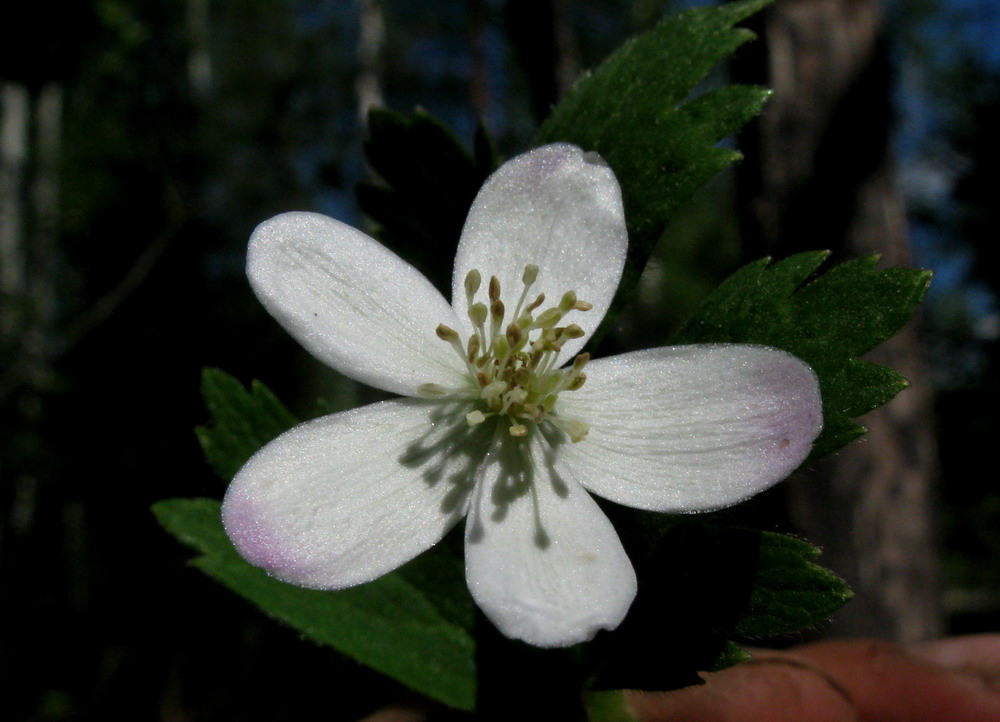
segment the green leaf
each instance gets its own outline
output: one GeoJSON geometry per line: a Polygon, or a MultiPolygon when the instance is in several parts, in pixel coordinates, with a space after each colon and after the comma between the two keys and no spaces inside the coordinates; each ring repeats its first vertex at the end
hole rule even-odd
{"type": "Polygon", "coordinates": [[[445,126],[427,112],[419,109],[409,117],[383,109],[373,109],[368,116],[369,136],[364,148],[369,165],[380,177],[383,183],[359,183],[355,189],[361,209],[378,225],[374,233],[388,247],[420,269],[446,296],[450,296],[451,264],[469,208],[483,182],[496,167],[496,155],[483,127],[479,127],[474,142],[474,156],[468,153],[445,126]]]}
{"type": "Polygon", "coordinates": [[[475,644],[470,631],[474,619],[470,601],[464,608],[455,599],[468,599],[460,560],[439,547],[397,571],[365,585],[334,592],[303,589],[278,581],[242,559],[229,541],[221,525],[219,501],[207,499],[171,499],[154,504],[153,511],[160,523],[173,535],[202,554],[192,564],[275,617],[310,638],[335,649],[435,700],[459,709],[472,710],[476,695],[475,644]]]}
{"type": "Polygon", "coordinates": [[[692,93],[715,66],[754,36],[750,31],[732,27],[767,4],[770,0],[752,0],[715,7],[696,8],[665,20],[647,33],[627,42],[590,74],[581,78],[554,109],[538,135],[539,144],[563,140],[600,153],[613,169],[621,185],[630,239],[629,258],[618,298],[626,299],[670,218],[695,191],[742,155],[718,144],[759,113],[770,91],[755,86],[726,86],[692,98],[692,93]]]}
{"type": "Polygon", "coordinates": [[[827,619],[853,596],[847,584],[832,572],[812,562],[819,555],[821,550],[805,542],[786,535],[761,531],[758,563],[753,590],[746,611],[737,624],[735,630],[737,634],[746,637],[770,636],[793,633],[827,619]]]}
{"type": "Polygon", "coordinates": [[[623,690],[589,692],[585,694],[585,709],[587,722],[639,722],[639,718],[629,709],[623,690]]]}
{"type": "Polygon", "coordinates": [[[930,271],[907,269],[877,270],[878,257],[872,256],[846,262],[805,283],[826,259],[827,252],[807,252],[772,264],[768,258],[754,262],[737,271],[710,295],[673,340],[677,343],[733,342],[762,344],[784,349],[811,364],[819,379],[824,409],[824,428],[808,461],[830,454],[866,431],[852,419],[883,405],[908,385],[904,377],[893,370],[857,358],[892,336],[907,322],[921,302],[931,279],[930,271]]]}
{"type": "Polygon", "coordinates": [[[286,409],[270,390],[258,381],[254,381],[248,391],[236,378],[218,369],[205,368],[202,375],[201,393],[212,418],[209,425],[196,428],[196,434],[207,460],[215,472],[226,481],[230,481],[244,463],[262,446],[297,423],[297,419],[286,409]]]}
{"type": "Polygon", "coordinates": [[[727,641],[723,649],[710,668],[706,671],[713,672],[717,672],[751,659],[752,655],[735,643],[731,641],[727,641]]]}

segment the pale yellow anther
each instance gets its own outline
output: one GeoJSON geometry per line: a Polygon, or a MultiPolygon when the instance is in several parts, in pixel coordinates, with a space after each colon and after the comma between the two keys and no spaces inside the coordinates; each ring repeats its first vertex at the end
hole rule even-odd
{"type": "Polygon", "coordinates": [[[540,306],[544,302],[545,298],[545,294],[539,294],[539,296],[531,303],[526,307],[525,312],[526,314],[530,313],[540,306]]]}
{"type": "Polygon", "coordinates": [[[533,264],[526,264],[522,277],[522,281],[525,286],[531,286],[537,278],[538,272],[539,270],[537,266],[533,264]]]}
{"type": "Polygon", "coordinates": [[[574,308],[578,302],[574,291],[567,291],[563,296],[558,306],[559,310],[565,313],[574,308]]]}
{"type": "Polygon", "coordinates": [[[486,416],[481,410],[474,410],[474,411],[467,413],[465,417],[468,425],[471,427],[482,423],[486,420],[486,416]]]}
{"type": "Polygon", "coordinates": [[[577,443],[583,440],[589,434],[589,426],[585,423],[576,419],[565,419],[552,416],[551,420],[553,424],[569,435],[572,442],[577,443]]]}
{"type": "Polygon", "coordinates": [[[507,397],[510,403],[517,404],[523,403],[528,398],[528,392],[525,388],[517,387],[512,389],[508,392],[507,397]]]}
{"type": "Polygon", "coordinates": [[[446,388],[438,384],[432,383],[425,383],[417,387],[417,391],[418,395],[424,398],[441,398],[449,395],[450,391],[446,388]]]}
{"type": "Polygon", "coordinates": [[[442,339],[451,343],[459,340],[459,334],[453,329],[444,324],[439,324],[436,330],[437,336],[442,339]]]}
{"type": "Polygon", "coordinates": [[[515,424],[509,427],[509,432],[510,436],[515,437],[522,437],[527,435],[528,431],[527,427],[522,424],[515,424]]]}
{"type": "Polygon", "coordinates": [[[482,389],[480,394],[483,399],[490,400],[497,397],[507,388],[507,384],[501,380],[495,380],[485,385],[482,389]]]}
{"type": "Polygon", "coordinates": [[[485,304],[479,302],[469,306],[469,316],[475,326],[479,327],[483,325],[488,315],[488,310],[485,304]]]}
{"type": "Polygon", "coordinates": [[[583,301],[578,301],[574,304],[573,309],[580,311],[588,311],[593,308],[593,304],[583,301]]]}
{"type": "Polygon", "coordinates": [[[479,271],[475,269],[471,269],[465,277],[464,284],[467,296],[471,299],[479,289],[481,285],[481,276],[479,271]]]}
{"type": "Polygon", "coordinates": [[[511,348],[517,349],[522,337],[522,332],[520,326],[516,323],[512,323],[508,325],[506,333],[506,338],[511,348]]]}
{"type": "Polygon", "coordinates": [[[562,335],[567,338],[572,339],[582,338],[585,334],[584,330],[577,324],[571,324],[562,330],[562,335]]]}
{"type": "Polygon", "coordinates": [[[562,318],[563,314],[558,308],[549,308],[538,316],[534,321],[534,326],[538,328],[546,328],[554,326],[562,318]]]}

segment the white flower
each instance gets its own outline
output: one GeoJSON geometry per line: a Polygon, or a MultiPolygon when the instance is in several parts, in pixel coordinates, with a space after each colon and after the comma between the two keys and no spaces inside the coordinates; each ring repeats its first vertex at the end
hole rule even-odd
{"type": "Polygon", "coordinates": [[[588,492],[631,507],[670,512],[704,511],[734,504],[778,482],[803,462],[822,424],[817,379],[808,366],[784,352],[760,346],[700,345],[651,349],[593,361],[578,353],[609,307],[623,269],[627,240],[619,186],[611,170],[596,156],[564,143],[537,148],[506,163],[486,182],[470,210],[455,260],[452,305],[413,267],[361,232],[328,217],[307,213],[283,214],[260,225],[249,242],[248,273],[256,293],[272,315],[317,358],[358,381],[405,396],[302,423],[265,446],[238,472],[225,497],[223,516],[227,532],[243,557],[281,579],[305,587],[336,590],[376,579],[433,545],[464,515],[467,583],[476,603],[504,634],[545,648],[572,645],[621,623],[636,592],[636,577],[614,529],[588,492]]]}

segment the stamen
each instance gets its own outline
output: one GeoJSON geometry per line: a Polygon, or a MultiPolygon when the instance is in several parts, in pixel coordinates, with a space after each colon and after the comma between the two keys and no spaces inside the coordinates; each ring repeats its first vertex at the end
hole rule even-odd
{"type": "Polygon", "coordinates": [[[433,383],[425,383],[417,387],[417,391],[418,395],[424,398],[441,398],[449,395],[452,393],[446,387],[433,383]]]}
{"type": "Polygon", "coordinates": [[[558,306],[559,310],[565,313],[574,308],[577,302],[576,294],[572,291],[568,291],[563,296],[558,306]]]}
{"type": "Polygon", "coordinates": [[[438,337],[450,343],[453,343],[459,340],[459,335],[455,330],[443,324],[439,324],[436,329],[436,333],[438,337]]]}
{"type": "Polygon", "coordinates": [[[515,318],[519,318],[520,314],[520,310],[526,297],[528,291],[537,278],[538,272],[538,267],[533,264],[527,264],[522,275],[523,288],[513,314],[515,318]]]}
{"type": "Polygon", "coordinates": [[[529,313],[538,307],[544,302],[545,298],[545,294],[539,294],[539,296],[525,309],[525,313],[529,313]]]}
{"type": "Polygon", "coordinates": [[[486,305],[480,302],[479,302],[469,306],[469,315],[470,319],[477,328],[482,327],[487,317],[488,313],[486,305]]]}
{"type": "MultiPolygon", "coordinates": [[[[545,302],[545,294],[540,294],[525,307],[529,291],[538,278],[538,267],[527,263],[521,277],[523,287],[506,327],[507,309],[501,297],[501,285],[497,276],[491,276],[487,290],[488,302],[475,302],[475,296],[481,289],[483,277],[477,269],[469,270],[464,280],[468,312],[473,331],[463,345],[458,332],[443,323],[436,328],[437,336],[450,344],[465,364],[478,390],[475,399],[476,407],[464,415],[470,428],[483,423],[492,416],[507,416],[510,437],[528,436],[533,425],[548,421],[576,442],[586,437],[589,427],[581,420],[555,416],[559,393],[580,389],[587,380],[583,370],[590,358],[589,353],[578,354],[568,367],[556,368],[560,353],[567,342],[585,337],[585,331],[577,324],[557,325],[571,310],[588,311],[593,305],[578,299],[574,290],[564,292],[558,304],[533,315],[545,302]],[[489,334],[485,327],[489,317],[489,334]]],[[[455,391],[438,384],[423,384],[416,389],[419,396],[432,399],[453,395],[455,391]]]]}
{"type": "Polygon", "coordinates": [[[553,327],[563,317],[563,312],[556,308],[549,308],[538,316],[533,323],[534,327],[539,328],[544,328],[553,327]]]}
{"type": "Polygon", "coordinates": [[[549,419],[551,423],[569,435],[572,442],[577,443],[583,440],[589,434],[589,426],[585,423],[579,420],[550,416],[549,419]]]}
{"type": "Polygon", "coordinates": [[[467,303],[471,306],[473,297],[480,287],[481,283],[481,277],[480,272],[476,269],[472,269],[467,273],[464,283],[467,299],[467,303]]]}

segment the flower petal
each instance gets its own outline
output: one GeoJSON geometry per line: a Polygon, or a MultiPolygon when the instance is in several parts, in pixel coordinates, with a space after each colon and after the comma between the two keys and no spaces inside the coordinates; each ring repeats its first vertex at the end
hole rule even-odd
{"type": "MultiPolygon", "coordinates": [[[[585,313],[570,311],[566,323],[576,323],[589,333],[594,331],[608,309],[621,277],[627,249],[627,236],[620,187],[611,169],[597,155],[568,144],[552,144],[521,154],[503,165],[485,182],[470,211],[456,255],[452,299],[457,314],[469,330],[464,280],[471,268],[480,270],[484,285],[493,274],[497,277],[510,315],[523,288],[522,277],[526,264],[538,265],[538,279],[529,292],[529,301],[542,292],[547,298],[544,308],[557,304],[564,293],[573,289],[580,300],[593,304],[593,309],[585,313]]],[[[567,342],[561,357],[570,358],[581,348],[586,338],[567,342]]]]}
{"type": "Polygon", "coordinates": [[[399,399],[366,406],[303,423],[264,446],[239,472],[228,489],[223,506],[223,522],[230,538],[244,558],[284,581],[311,588],[338,589],[372,580],[390,571],[437,542],[466,512],[472,465],[463,440],[470,434],[463,417],[448,405],[412,399],[399,399]]]}
{"type": "Polygon", "coordinates": [[[623,505],[659,511],[703,511],[735,504],[775,484],[796,469],[806,457],[822,425],[821,401],[816,376],[804,362],[780,350],[748,345],[695,345],[651,349],[598,360],[587,365],[587,382],[580,390],[559,395],[557,413],[578,418],[591,425],[585,441],[560,447],[557,468],[575,476],[589,490],[623,505]]]}
{"type": "Polygon", "coordinates": [[[560,477],[551,467],[551,448],[536,433],[529,444],[505,438],[494,447],[482,466],[466,527],[466,576],[473,598],[503,634],[542,647],[563,647],[591,639],[599,629],[614,629],[624,617],[636,592],[636,576],[612,525],[588,493],[572,479],[560,477]]]}
{"type": "Polygon", "coordinates": [[[352,378],[387,391],[414,396],[419,385],[430,382],[457,389],[466,382],[463,364],[451,347],[434,334],[439,323],[455,326],[458,322],[446,301],[422,274],[383,246],[356,229],[320,214],[298,212],[279,215],[259,225],[251,237],[246,270],[255,292],[268,311],[315,357],[352,378]]]}

